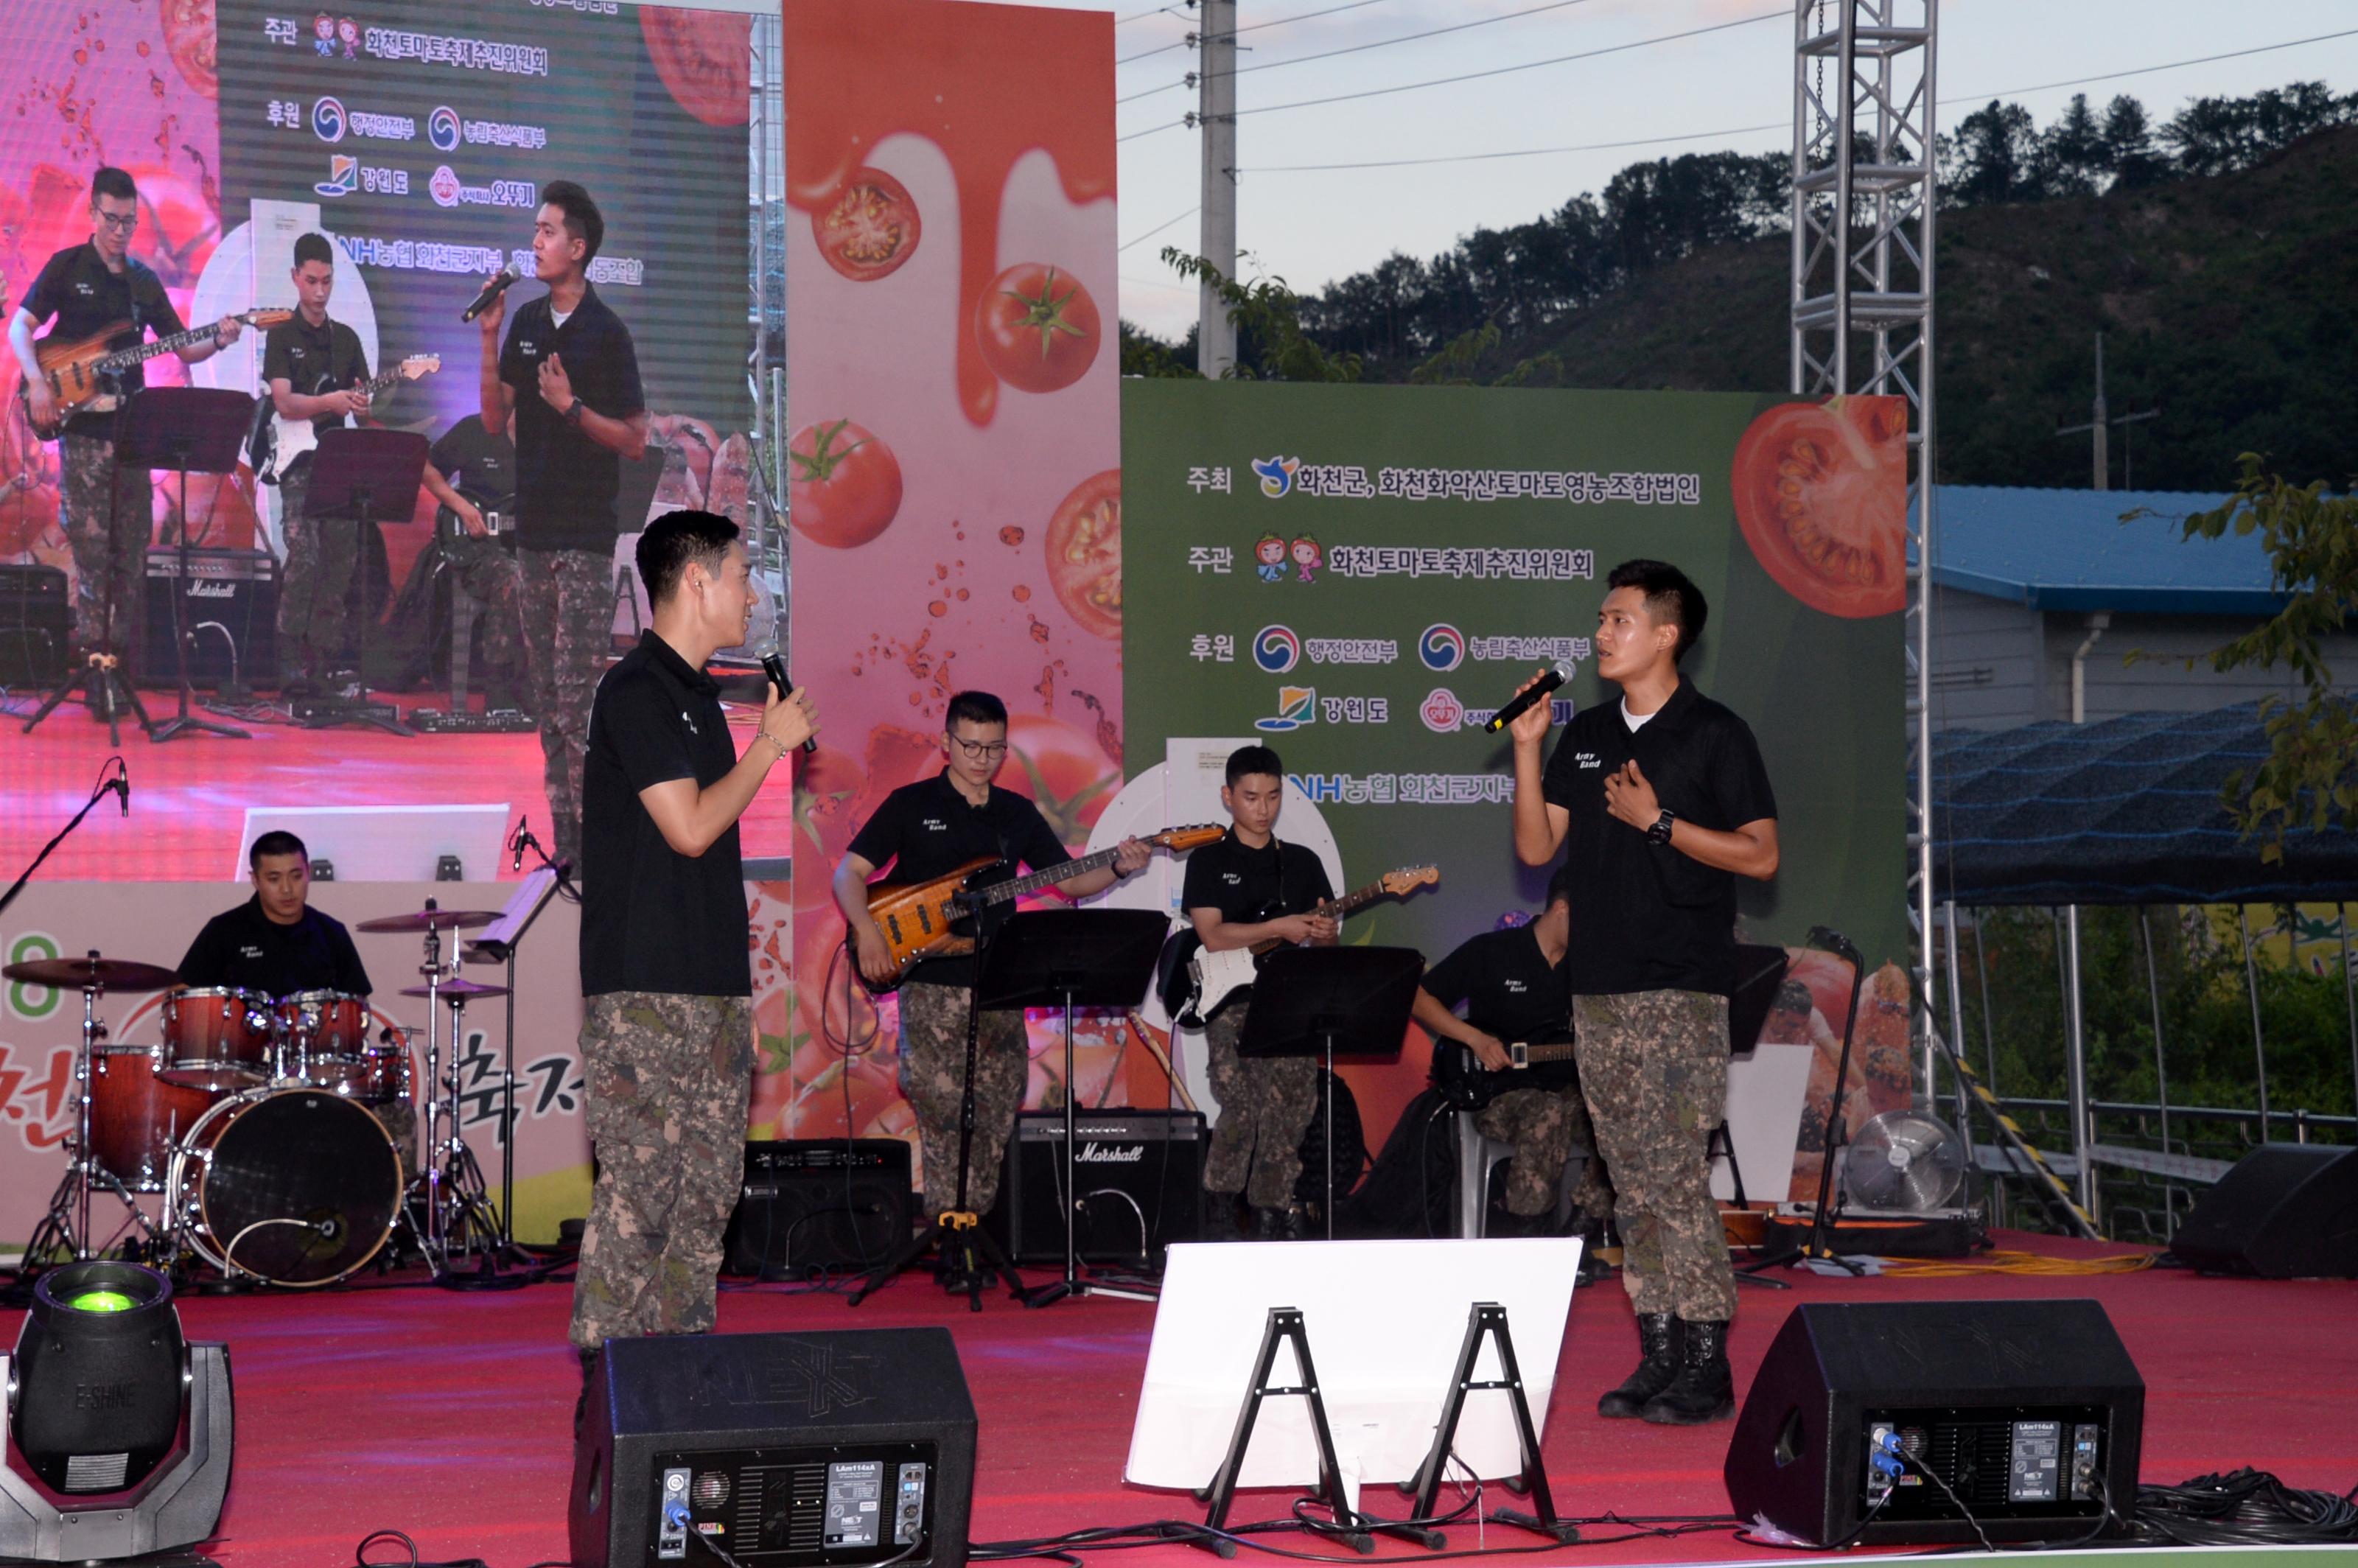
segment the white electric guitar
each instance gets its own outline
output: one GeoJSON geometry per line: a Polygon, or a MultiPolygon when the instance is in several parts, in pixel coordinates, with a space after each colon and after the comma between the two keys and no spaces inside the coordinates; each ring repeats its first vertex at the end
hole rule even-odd
{"type": "MultiPolygon", "coordinates": [[[[256,479],[263,483],[276,484],[300,457],[316,449],[317,433],[310,418],[289,419],[276,414],[274,401],[266,392],[257,404],[255,423],[249,438],[249,455],[256,479]]],[[[403,381],[414,381],[439,371],[441,364],[439,353],[411,356],[355,388],[372,400],[403,381]]],[[[333,389],[323,386],[308,395],[318,395],[333,389]]]]}
{"type": "MultiPolygon", "coordinates": [[[[1261,957],[1286,945],[1282,937],[1271,937],[1246,947],[1218,950],[1186,946],[1196,941],[1192,930],[1182,930],[1177,939],[1182,945],[1174,958],[1174,974],[1184,974],[1191,984],[1184,998],[1169,1010],[1176,1020],[1190,1026],[1199,1026],[1224,1008],[1237,992],[1255,984],[1261,957]]],[[[1404,896],[1418,887],[1438,882],[1436,866],[1404,867],[1384,874],[1376,881],[1303,913],[1340,920],[1384,896],[1404,896]]],[[[1259,913],[1249,924],[1279,917],[1284,911],[1273,909],[1259,913]]]]}

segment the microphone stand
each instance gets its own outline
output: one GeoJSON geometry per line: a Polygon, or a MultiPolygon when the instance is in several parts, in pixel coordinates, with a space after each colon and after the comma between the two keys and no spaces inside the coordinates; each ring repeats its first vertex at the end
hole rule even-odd
{"type": "MultiPolygon", "coordinates": [[[[515,1241],[513,1214],[514,1182],[514,1141],[518,1122],[515,1102],[514,1044],[516,1020],[516,951],[552,896],[560,894],[578,903],[580,891],[571,879],[571,862],[551,859],[543,846],[521,822],[508,847],[519,854],[528,848],[555,878],[511,937],[503,940],[488,938],[469,944],[462,957],[485,958],[504,964],[506,988],[503,1045],[503,1121],[499,1252],[511,1255],[523,1251],[515,1241]]],[[[560,1266],[530,1260],[535,1271],[560,1266]]]]}
{"type": "MultiPolygon", "coordinates": [[[[83,820],[107,793],[117,788],[117,779],[108,779],[100,783],[85,804],[56,836],[44,846],[5,893],[0,893],[0,913],[4,913],[16,900],[41,865],[59,846],[83,820]]],[[[118,755],[111,760],[119,771],[118,778],[128,778],[121,759],[118,755]]]]}

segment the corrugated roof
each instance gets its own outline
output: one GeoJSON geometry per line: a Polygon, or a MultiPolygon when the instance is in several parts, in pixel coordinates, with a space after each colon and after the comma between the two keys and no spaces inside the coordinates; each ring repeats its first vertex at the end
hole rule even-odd
{"type": "Polygon", "coordinates": [[[2183,538],[2181,523],[2188,514],[2222,505],[2227,498],[2217,494],[1945,485],[1938,487],[1936,584],[2051,611],[2113,610],[2216,614],[2266,614],[2281,607],[2286,599],[2274,589],[2269,565],[2256,534],[2210,540],[2183,538]]]}

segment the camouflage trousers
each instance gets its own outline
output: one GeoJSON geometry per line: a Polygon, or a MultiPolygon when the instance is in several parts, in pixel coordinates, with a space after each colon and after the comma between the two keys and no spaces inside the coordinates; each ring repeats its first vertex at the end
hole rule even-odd
{"type": "Polygon", "coordinates": [[[113,441],[68,433],[59,441],[64,524],[74,568],[73,637],[80,648],[92,650],[109,641],[107,613],[111,584],[114,620],[112,643],[117,653],[128,654],[137,640],[138,608],[144,585],[144,555],[152,533],[150,481],[147,473],[117,470],[113,441]]]}
{"type": "Polygon", "coordinates": [[[443,544],[454,586],[481,604],[482,677],[493,695],[501,695],[507,685],[520,682],[525,675],[521,622],[521,570],[515,554],[493,539],[468,536],[443,544]]]}
{"type": "Polygon", "coordinates": [[[598,1173],[577,1272],[570,1339],[580,1349],[594,1349],[609,1337],[709,1332],[715,1325],[717,1279],[723,1233],[740,1195],[753,1054],[753,1024],[749,999],[618,991],[588,998],[579,1044],[587,1076],[587,1119],[598,1173]]]}
{"type": "Polygon", "coordinates": [[[1282,1209],[1290,1206],[1302,1168],[1301,1143],[1318,1110],[1318,1061],[1309,1056],[1245,1059],[1237,1051],[1250,1004],[1239,1000],[1211,1018],[1206,1030],[1209,1082],[1220,1107],[1204,1166],[1203,1185],[1208,1191],[1230,1195],[1241,1191],[1255,1208],[1282,1209]]]}
{"type": "Polygon", "coordinates": [[[581,789],[592,703],[612,642],[614,591],[611,557],[587,550],[525,548],[517,551],[520,600],[533,707],[544,755],[544,773],[557,856],[580,862],[581,789]]]}
{"type": "MultiPolygon", "coordinates": [[[[925,1191],[924,1218],[930,1221],[956,1206],[969,989],[961,986],[917,982],[902,985],[898,992],[900,1041],[899,1086],[916,1114],[925,1191]]],[[[1027,1090],[1029,1069],[1028,1040],[1022,1011],[988,1010],[979,1017],[974,1090],[975,1116],[968,1173],[968,1210],[987,1214],[995,1201],[1007,1144],[1027,1090]]]]}
{"type": "Polygon", "coordinates": [[[1710,1192],[1705,1144],[1725,1115],[1729,1041],[1727,999],[1693,991],[1661,990],[1573,998],[1580,1079],[1595,1124],[1595,1136],[1617,1192],[1615,1217],[1624,1249],[1624,1283],[1639,1314],[1671,1313],[1689,1322],[1728,1321],[1736,1314],[1736,1289],[1716,1202],[1710,1192]]]}
{"type": "Polygon", "coordinates": [[[1476,1128],[1486,1139],[1514,1145],[1515,1152],[1509,1165],[1504,1197],[1509,1213],[1530,1217],[1553,1212],[1564,1166],[1575,1150],[1585,1152],[1583,1173],[1572,1196],[1574,1208],[1600,1221],[1611,1215],[1614,1195],[1579,1085],[1575,1083],[1561,1088],[1522,1088],[1501,1095],[1476,1115],[1476,1128]]]}
{"type": "Polygon", "coordinates": [[[342,657],[348,635],[347,598],[359,557],[360,529],[348,518],[310,518],[306,514],[310,461],[303,460],[279,482],[287,557],[276,612],[277,657],[282,670],[318,678],[327,676],[342,657]]]}

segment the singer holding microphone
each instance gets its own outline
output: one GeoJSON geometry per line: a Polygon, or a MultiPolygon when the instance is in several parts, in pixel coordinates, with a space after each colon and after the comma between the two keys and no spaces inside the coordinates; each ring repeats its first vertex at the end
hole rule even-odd
{"type": "Polygon", "coordinates": [[[581,871],[583,766],[593,693],[611,642],[614,540],[642,520],[616,518],[621,459],[642,457],[649,427],[632,334],[588,281],[587,269],[603,243],[603,216],[581,185],[559,179],[544,187],[532,237],[535,275],[548,293],[519,307],[502,343],[508,273],[492,277],[467,314],[481,329],[480,414],[485,430],[514,429],[520,602],[533,706],[538,728],[557,857],[581,871]]]}
{"type": "Polygon", "coordinates": [[[737,524],[714,514],[677,510],[649,524],[636,544],[637,565],[653,603],[653,625],[596,687],[583,786],[583,841],[598,871],[582,885],[579,967],[586,1010],[579,1043],[588,1081],[587,1119],[598,1172],[579,1258],[570,1335],[587,1375],[607,1338],[712,1330],[722,1234],[740,1191],[753,1047],[752,982],[738,820],[778,766],[817,733],[808,696],[786,692],[776,663],[757,731],[740,758],[707,663],[717,649],[743,643],[757,600],[737,524]]]}
{"type": "Polygon", "coordinates": [[[1725,1115],[1729,998],[1736,983],[1736,877],[1768,881],[1779,863],[1775,800],[1757,743],[1746,722],[1682,679],[1678,665],[1703,631],[1708,611],[1702,592],[1674,566],[1634,559],[1611,570],[1594,639],[1599,676],[1620,688],[1620,699],[1578,712],[1541,768],[1551,708],[1540,701],[1512,718],[1515,852],[1527,866],[1548,866],[1562,850],[1572,918],[1564,963],[1581,1083],[1616,1193],[1614,1211],[1624,1249],[1623,1279],[1637,1317],[1642,1360],[1628,1379],[1599,1400],[1600,1414],[1683,1425],[1728,1418],[1735,1409],[1725,1336],[1736,1305],[1735,1281],[1708,1176],[1707,1138],[1725,1115]]]}

